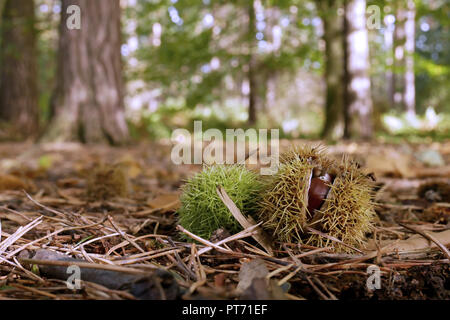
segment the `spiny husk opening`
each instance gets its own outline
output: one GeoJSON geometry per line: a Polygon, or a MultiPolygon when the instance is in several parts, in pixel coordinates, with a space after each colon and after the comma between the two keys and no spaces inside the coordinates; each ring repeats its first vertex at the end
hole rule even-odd
{"type": "MultiPolygon", "coordinates": [[[[315,211],[320,218],[311,223],[311,227],[338,239],[350,246],[359,247],[365,242],[366,234],[373,230],[373,221],[375,217],[374,205],[372,201],[373,197],[373,182],[368,178],[359,170],[355,164],[347,160],[343,160],[339,167],[340,174],[335,178],[330,190],[329,194],[321,208],[315,211]]],[[[352,251],[349,247],[344,246],[329,239],[316,234],[310,234],[305,243],[319,247],[332,246],[338,251],[352,251]]]]}
{"type": "Polygon", "coordinates": [[[338,239],[351,246],[358,246],[363,243],[366,233],[372,229],[372,221],[375,215],[372,200],[372,183],[358,168],[356,164],[344,159],[339,163],[323,155],[324,148],[307,146],[294,148],[280,156],[280,166],[278,172],[268,179],[265,186],[266,191],[259,205],[259,218],[263,223],[263,228],[272,234],[274,238],[281,242],[288,243],[303,243],[321,247],[326,246],[333,246],[338,251],[347,251],[352,250],[327,238],[307,231],[307,227],[311,227],[338,239]],[[312,179],[321,179],[323,201],[316,207],[308,208],[308,203],[313,195],[310,191],[312,179]],[[328,181],[321,178],[328,177],[328,181]]]}

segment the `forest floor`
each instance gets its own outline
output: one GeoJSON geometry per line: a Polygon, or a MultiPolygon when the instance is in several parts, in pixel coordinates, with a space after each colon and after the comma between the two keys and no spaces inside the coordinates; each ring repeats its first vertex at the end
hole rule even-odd
{"type": "MultiPolygon", "coordinates": [[[[194,165],[174,165],[170,158],[171,146],[166,143],[147,142],[132,147],[118,148],[72,144],[45,144],[41,145],[8,143],[0,144],[0,299],[202,299],[450,299],[450,258],[448,249],[450,245],[450,143],[414,144],[341,143],[329,146],[328,151],[333,158],[348,154],[375,175],[377,184],[376,203],[377,218],[375,231],[368,235],[367,246],[349,254],[334,253],[332,248],[317,248],[304,245],[286,244],[272,256],[265,253],[251,237],[251,227],[236,235],[217,234],[215,239],[201,239],[197,242],[186,242],[179,236],[183,229],[177,228],[176,210],[179,206],[180,187],[185,179],[202,168],[194,165]],[[368,290],[367,280],[371,275],[366,270],[372,265],[379,266],[381,281],[379,289],[368,290]],[[76,281],[69,282],[76,287],[68,288],[69,277],[77,272],[69,266],[79,266],[83,280],[79,288],[76,281]]],[[[300,144],[306,141],[281,141],[282,150],[291,144],[300,144]]]]}

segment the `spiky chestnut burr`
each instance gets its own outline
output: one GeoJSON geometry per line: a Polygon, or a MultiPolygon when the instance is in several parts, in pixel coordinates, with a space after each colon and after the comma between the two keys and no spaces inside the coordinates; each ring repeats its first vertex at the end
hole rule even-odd
{"type": "Polygon", "coordinates": [[[199,236],[206,239],[210,238],[213,232],[220,228],[224,228],[230,232],[236,232],[242,229],[239,224],[222,201],[216,191],[217,186],[221,185],[242,213],[250,214],[255,210],[258,198],[261,191],[262,184],[258,175],[250,170],[246,169],[244,165],[213,165],[206,168],[188,180],[182,188],[181,202],[181,206],[177,213],[179,214],[179,222],[181,226],[199,236]]]}
{"type": "Polygon", "coordinates": [[[366,232],[372,230],[372,222],[375,215],[372,202],[372,181],[358,167],[354,162],[344,159],[339,163],[325,156],[323,148],[314,148],[307,146],[291,150],[280,156],[280,166],[278,172],[268,179],[265,194],[259,204],[259,218],[263,223],[263,227],[281,242],[296,243],[302,243],[320,247],[333,246],[336,251],[349,251],[348,247],[331,240],[330,237],[336,238],[350,246],[360,246],[364,241],[366,232]],[[312,228],[330,236],[326,237],[309,232],[307,228],[312,228]]]}

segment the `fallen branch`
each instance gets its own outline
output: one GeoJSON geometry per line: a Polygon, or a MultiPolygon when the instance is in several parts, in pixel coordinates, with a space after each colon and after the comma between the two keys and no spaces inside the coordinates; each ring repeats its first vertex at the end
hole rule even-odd
{"type": "Polygon", "coordinates": [[[174,299],[178,296],[179,292],[178,286],[172,275],[164,270],[159,269],[152,272],[145,271],[133,268],[111,265],[106,265],[91,263],[64,255],[60,253],[44,249],[39,249],[29,258],[17,258],[21,263],[26,264],[39,265],[39,271],[44,277],[63,280],[67,280],[70,275],[67,271],[67,267],[72,266],[76,266],[80,267],[80,280],[96,283],[114,290],[127,290],[137,298],[142,299],[174,299]],[[160,284],[164,280],[164,289],[160,284]]]}

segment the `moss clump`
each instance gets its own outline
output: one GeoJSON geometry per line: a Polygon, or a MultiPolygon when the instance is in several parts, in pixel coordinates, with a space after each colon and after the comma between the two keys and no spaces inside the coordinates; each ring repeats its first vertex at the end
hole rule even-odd
{"type": "Polygon", "coordinates": [[[364,241],[365,233],[371,230],[373,219],[375,215],[372,202],[372,181],[360,171],[357,165],[345,159],[339,163],[323,155],[324,148],[297,147],[280,156],[281,163],[278,172],[268,180],[265,193],[260,202],[258,215],[265,229],[272,234],[274,238],[281,242],[296,243],[303,243],[320,247],[327,246],[334,246],[337,251],[348,251],[349,248],[320,235],[308,232],[309,227],[336,238],[351,246],[358,246],[364,241]]]}
{"type": "Polygon", "coordinates": [[[92,199],[100,200],[104,200],[116,197],[126,197],[129,192],[129,183],[127,173],[124,167],[120,164],[110,165],[112,164],[99,164],[93,171],[87,181],[87,196],[92,199]]]}
{"type": "Polygon", "coordinates": [[[180,225],[202,238],[209,239],[214,231],[222,227],[231,232],[237,232],[242,229],[239,224],[219,197],[216,190],[217,186],[222,186],[226,192],[243,214],[250,214],[255,210],[262,184],[257,174],[246,169],[244,165],[215,165],[207,167],[201,172],[190,178],[182,188],[181,202],[181,206],[178,212],[180,225]]]}

